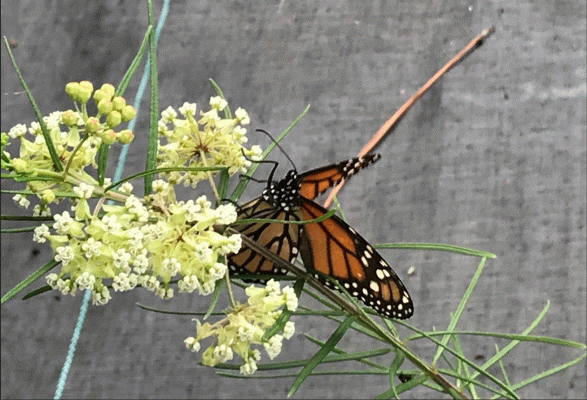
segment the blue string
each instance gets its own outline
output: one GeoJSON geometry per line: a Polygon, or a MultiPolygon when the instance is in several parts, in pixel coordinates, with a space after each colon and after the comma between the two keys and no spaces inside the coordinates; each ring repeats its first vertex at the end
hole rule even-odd
{"type": "MultiPolygon", "coordinates": [[[[66,359],[61,372],[54,397],[55,400],[61,399],[78,342],[86,315],[91,296],[91,290],[86,290],[80,309],[78,318],[70,343],[66,359]]],[[[140,83],[135,97],[134,104],[136,111],[136,117],[128,124],[128,129],[134,130],[137,118],[139,114],[140,102],[146,89],[146,86],[150,76],[150,56],[148,56],[140,83]]],[[[159,37],[165,22],[169,9],[169,0],[164,0],[158,23],[155,30],[155,44],[157,45],[159,37]]],[[[114,183],[120,179],[124,170],[124,166],[128,151],[128,145],[124,145],[119,156],[117,167],[113,179],[114,183]]]]}

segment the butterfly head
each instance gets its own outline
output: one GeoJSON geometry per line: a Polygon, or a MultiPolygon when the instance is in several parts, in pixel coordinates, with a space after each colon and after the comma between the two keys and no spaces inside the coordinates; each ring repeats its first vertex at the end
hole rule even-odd
{"type": "Polygon", "coordinates": [[[266,189],[263,192],[263,198],[277,208],[287,211],[297,204],[300,196],[300,190],[302,177],[294,170],[290,170],[283,179],[277,182],[270,182],[266,189]]]}

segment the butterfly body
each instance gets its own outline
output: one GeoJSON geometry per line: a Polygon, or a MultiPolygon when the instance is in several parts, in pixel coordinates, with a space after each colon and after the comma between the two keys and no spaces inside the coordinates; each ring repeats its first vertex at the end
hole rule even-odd
{"type": "MultiPolygon", "coordinates": [[[[290,224],[274,222],[235,225],[236,229],[290,262],[294,262],[299,253],[306,269],[328,287],[337,288],[324,275],[334,278],[352,295],[382,314],[399,319],[409,318],[413,313],[413,303],[403,283],[381,256],[358,233],[339,217],[334,215],[322,221],[304,224],[290,224]]],[[[312,200],[342,180],[350,178],[354,173],[379,159],[380,155],[368,155],[298,174],[295,170],[290,170],[282,180],[275,182],[270,179],[261,196],[244,205],[239,211],[239,219],[259,218],[286,221],[305,221],[317,219],[329,211],[312,200]]],[[[276,268],[273,263],[245,246],[236,254],[228,257],[229,268],[234,271],[270,274],[283,274],[287,272],[276,268]]]]}

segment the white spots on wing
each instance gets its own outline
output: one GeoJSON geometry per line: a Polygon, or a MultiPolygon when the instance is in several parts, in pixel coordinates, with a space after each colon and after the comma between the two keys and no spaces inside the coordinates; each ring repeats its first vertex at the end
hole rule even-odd
{"type": "Polygon", "coordinates": [[[378,283],[374,281],[371,281],[369,285],[370,289],[375,292],[379,292],[380,289],[378,283]]]}
{"type": "Polygon", "coordinates": [[[381,280],[382,280],[386,277],[385,276],[384,270],[380,269],[377,269],[376,272],[376,276],[381,280]]]}

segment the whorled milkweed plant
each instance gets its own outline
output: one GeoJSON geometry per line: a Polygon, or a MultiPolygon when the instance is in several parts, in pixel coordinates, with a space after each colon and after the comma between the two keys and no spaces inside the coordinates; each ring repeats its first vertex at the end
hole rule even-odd
{"type": "MultiPolygon", "coordinates": [[[[41,123],[18,124],[2,135],[2,167],[12,179],[26,182],[26,188],[15,195],[13,200],[25,210],[35,201],[32,216],[53,218],[52,223],[43,223],[34,229],[33,241],[49,244],[53,250],[53,261],[60,269],[45,276],[49,286],[65,295],[73,295],[82,290],[91,290],[93,305],[105,305],[115,293],[143,287],[162,298],[174,297],[173,281],[180,293],[212,294],[218,281],[225,277],[227,270],[224,255],[238,251],[242,245],[240,235],[227,233],[215,228],[228,225],[236,220],[236,208],[231,204],[214,206],[205,196],[186,201],[177,201],[175,187],[180,184],[195,187],[201,180],[209,180],[221,170],[232,174],[246,172],[252,161],[260,158],[261,150],[259,146],[244,147],[247,140],[245,127],[250,121],[245,109],[236,109],[234,118],[223,118],[218,115],[228,104],[218,96],[210,98],[210,110],[197,112],[195,104],[186,103],[177,111],[170,107],[163,111],[158,125],[159,139],[157,158],[158,179],[154,181],[152,193],[143,197],[135,194],[131,182],[113,184],[107,177],[102,183],[95,177],[100,146],[118,143],[129,144],[135,135],[128,129],[117,130],[120,124],[134,118],[136,111],[120,96],[116,96],[114,85],[106,84],[94,91],[92,83],[85,81],[68,83],[65,91],[75,103],[75,109],[52,113],[43,119],[48,136],[44,136],[41,123]],[[71,210],[52,215],[51,206],[65,199],[71,200],[71,210]],[[5,150],[14,141],[19,141],[18,157],[5,150]],[[94,101],[97,113],[90,115],[89,99],[94,101]],[[63,167],[61,171],[55,166],[53,153],[63,167]]],[[[277,282],[270,281],[265,289],[251,287],[246,290],[250,300],[244,304],[234,303],[225,319],[214,324],[198,322],[197,337],[187,338],[186,345],[193,350],[199,349],[199,340],[209,336],[216,336],[216,341],[203,355],[204,364],[211,365],[231,359],[234,351],[243,358],[242,373],[253,373],[261,354],[251,344],[263,344],[272,359],[279,353],[283,337],[290,338],[294,330],[291,321],[284,328],[284,335],[276,335],[262,343],[263,334],[276,320],[284,306],[293,311],[297,306],[297,298],[289,286],[282,290],[277,282]]]]}

